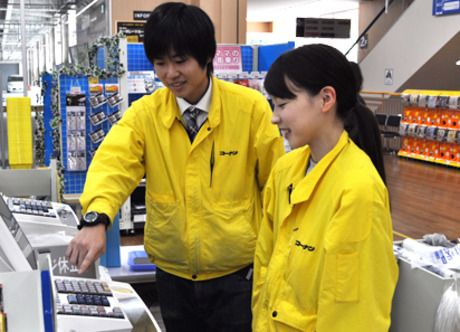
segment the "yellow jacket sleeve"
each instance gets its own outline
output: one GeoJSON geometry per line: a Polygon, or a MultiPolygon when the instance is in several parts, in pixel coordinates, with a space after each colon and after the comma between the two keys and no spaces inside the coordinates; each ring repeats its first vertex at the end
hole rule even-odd
{"type": "Polygon", "coordinates": [[[354,331],[358,332],[375,331],[387,331],[390,324],[391,300],[397,278],[397,270],[392,250],[391,221],[388,205],[387,191],[366,187],[366,183],[357,178],[350,186],[341,199],[340,206],[333,217],[326,236],[325,257],[318,299],[318,306],[316,331],[354,331]],[[382,266],[392,270],[381,273],[382,266]]]}
{"type": "Polygon", "coordinates": [[[83,211],[94,211],[106,213],[112,221],[123,203],[138,184],[144,175],[144,137],[140,129],[142,125],[138,119],[138,112],[142,111],[137,103],[138,107],[133,107],[129,108],[119,123],[113,126],[97,151],[91,163],[88,171],[83,194],[80,200],[83,211]]]}

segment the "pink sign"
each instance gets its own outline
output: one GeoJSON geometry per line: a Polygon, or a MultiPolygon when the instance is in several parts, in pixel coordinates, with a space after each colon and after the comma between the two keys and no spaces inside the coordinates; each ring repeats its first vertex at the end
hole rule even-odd
{"type": "Polygon", "coordinates": [[[232,46],[218,45],[217,48],[215,57],[213,61],[214,69],[215,73],[227,73],[231,72],[238,73],[242,72],[242,61],[241,50],[240,46],[232,46]]]}

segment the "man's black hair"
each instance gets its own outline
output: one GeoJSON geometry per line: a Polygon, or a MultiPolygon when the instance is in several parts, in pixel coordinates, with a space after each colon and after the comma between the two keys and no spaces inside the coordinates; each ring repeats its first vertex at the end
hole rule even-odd
{"type": "Polygon", "coordinates": [[[196,59],[200,66],[204,69],[207,65],[207,72],[210,76],[213,71],[213,66],[212,62],[215,55],[216,49],[215,30],[212,22],[208,15],[201,9],[195,6],[182,3],[169,2],[160,5],[153,10],[145,26],[144,35],[144,47],[146,55],[152,64],[155,59],[159,59],[172,54],[183,56],[190,56],[196,59]]]}

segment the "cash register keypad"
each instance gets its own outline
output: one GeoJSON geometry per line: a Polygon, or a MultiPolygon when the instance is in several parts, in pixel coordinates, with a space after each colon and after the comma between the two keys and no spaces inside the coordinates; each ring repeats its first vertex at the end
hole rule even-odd
{"type": "Polygon", "coordinates": [[[95,316],[102,317],[119,318],[123,319],[124,315],[122,311],[119,307],[114,305],[110,299],[113,299],[113,295],[107,283],[99,281],[75,278],[76,279],[68,278],[64,279],[54,279],[57,294],[56,301],[56,310],[57,314],[95,316]]]}
{"type": "Polygon", "coordinates": [[[27,214],[30,215],[48,217],[57,218],[56,214],[53,209],[51,202],[32,199],[16,198],[10,198],[10,208],[13,213],[27,214]]]}

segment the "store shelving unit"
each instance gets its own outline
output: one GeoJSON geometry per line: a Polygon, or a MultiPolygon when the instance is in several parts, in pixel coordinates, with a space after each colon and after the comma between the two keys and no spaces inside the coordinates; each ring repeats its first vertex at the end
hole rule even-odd
{"type": "Polygon", "coordinates": [[[460,91],[418,90],[405,90],[401,96],[404,106],[403,117],[401,122],[400,133],[402,137],[402,145],[398,155],[404,157],[460,168],[460,91]]]}

